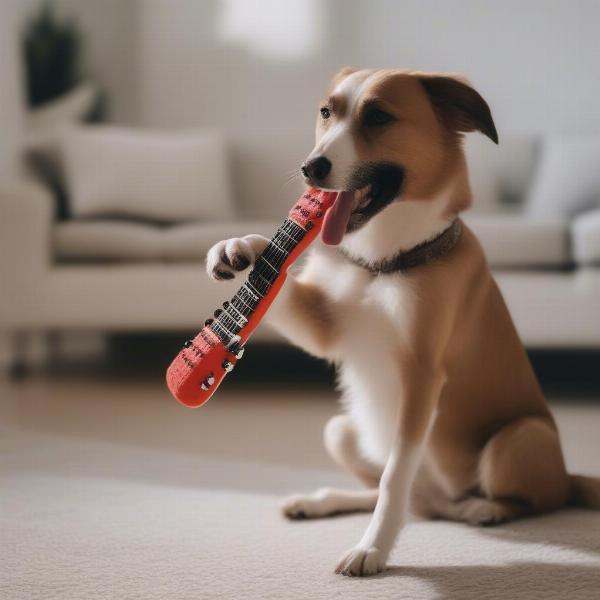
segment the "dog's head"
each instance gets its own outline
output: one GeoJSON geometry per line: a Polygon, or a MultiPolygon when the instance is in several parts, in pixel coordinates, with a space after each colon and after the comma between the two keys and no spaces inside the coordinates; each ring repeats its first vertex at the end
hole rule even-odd
{"type": "MultiPolygon", "coordinates": [[[[346,68],[334,77],[326,97],[321,103],[317,117],[316,144],[301,168],[307,184],[325,189],[351,192],[342,199],[329,233],[330,243],[339,243],[344,233],[354,231],[366,223],[392,202],[404,198],[425,201],[432,198],[464,162],[461,144],[462,133],[479,130],[497,144],[498,138],[489,107],[483,98],[462,79],[450,75],[394,70],[354,70],[346,68]]],[[[469,191],[460,202],[468,206],[471,196],[469,191]]],[[[467,206],[456,206],[457,211],[467,206]]]]}

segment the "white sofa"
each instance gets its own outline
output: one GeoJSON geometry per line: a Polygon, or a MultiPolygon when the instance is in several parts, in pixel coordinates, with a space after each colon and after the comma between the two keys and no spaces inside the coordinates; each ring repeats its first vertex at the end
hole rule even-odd
{"type": "MultiPolygon", "coordinates": [[[[24,182],[0,188],[0,330],[18,337],[27,332],[89,330],[106,332],[125,331],[196,330],[222,301],[235,292],[237,282],[215,284],[206,277],[202,262],[208,248],[217,240],[253,232],[271,235],[283,218],[282,204],[274,208],[270,220],[251,221],[235,216],[225,220],[159,226],[141,222],[101,220],[54,221],[51,194],[38,183],[24,182]]],[[[536,163],[536,142],[532,139],[505,140],[499,148],[477,142],[468,145],[477,207],[464,218],[479,236],[522,337],[527,347],[600,347],[600,211],[581,214],[572,223],[564,219],[533,219],[526,216],[516,199],[524,196],[536,163]],[[513,205],[499,204],[500,197],[513,199],[513,205]]],[[[256,341],[277,338],[268,327],[260,327],[255,336],[256,341]]],[[[252,206],[244,206],[244,214],[253,214],[252,206]]],[[[289,192],[290,205],[297,189],[289,192]]]]}

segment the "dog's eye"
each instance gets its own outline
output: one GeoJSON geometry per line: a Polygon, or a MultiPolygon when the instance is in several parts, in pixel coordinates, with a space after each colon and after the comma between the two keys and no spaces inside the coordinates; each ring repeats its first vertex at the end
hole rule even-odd
{"type": "Polygon", "coordinates": [[[365,125],[369,127],[383,126],[395,120],[393,116],[380,109],[373,108],[367,111],[363,119],[365,125]]]}
{"type": "Polygon", "coordinates": [[[322,107],[320,110],[321,117],[324,119],[329,119],[331,115],[330,109],[327,107],[322,107]]]}

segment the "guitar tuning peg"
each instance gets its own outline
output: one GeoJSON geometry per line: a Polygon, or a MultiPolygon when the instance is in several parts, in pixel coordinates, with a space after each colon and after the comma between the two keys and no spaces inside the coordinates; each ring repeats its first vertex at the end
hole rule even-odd
{"type": "Polygon", "coordinates": [[[207,319],[206,319],[204,324],[205,326],[209,326],[214,320],[213,318],[209,318],[207,319]]]}
{"type": "Polygon", "coordinates": [[[235,365],[235,364],[225,359],[222,364],[222,368],[228,373],[232,371],[235,365]]]}
{"type": "Polygon", "coordinates": [[[218,318],[221,313],[223,312],[222,309],[219,308],[214,311],[214,317],[217,318],[218,318]]]}
{"type": "Polygon", "coordinates": [[[215,381],[214,375],[212,372],[202,381],[200,386],[202,390],[206,391],[213,385],[215,381]]]}
{"type": "Polygon", "coordinates": [[[244,347],[239,344],[239,342],[233,342],[235,343],[229,345],[228,350],[238,359],[242,357],[244,353],[244,347]]]}

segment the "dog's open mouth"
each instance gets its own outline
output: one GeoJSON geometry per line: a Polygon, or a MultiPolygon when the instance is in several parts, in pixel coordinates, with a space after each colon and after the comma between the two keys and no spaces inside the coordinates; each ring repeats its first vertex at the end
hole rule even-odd
{"type": "Polygon", "coordinates": [[[400,193],[404,177],[404,171],[400,166],[389,163],[366,163],[357,169],[350,178],[345,190],[340,192],[334,204],[325,214],[321,236],[324,243],[330,245],[338,245],[342,240],[344,235],[359,228],[385,207],[400,193]]]}

